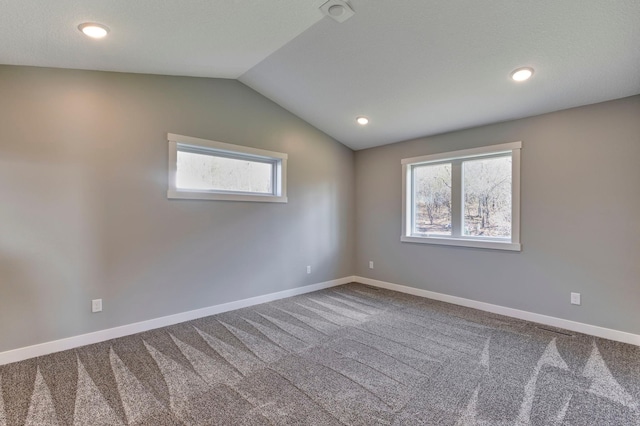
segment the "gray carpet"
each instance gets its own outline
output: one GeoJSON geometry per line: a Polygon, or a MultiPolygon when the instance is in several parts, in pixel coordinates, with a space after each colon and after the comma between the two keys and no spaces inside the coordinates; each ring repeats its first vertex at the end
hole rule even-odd
{"type": "Polygon", "coordinates": [[[430,300],[355,284],[351,284],[274,302],[0,367],[0,425],[267,425],[271,424],[314,425],[640,425],[640,348],[582,335],[569,336],[538,328],[533,324],[430,300]]]}

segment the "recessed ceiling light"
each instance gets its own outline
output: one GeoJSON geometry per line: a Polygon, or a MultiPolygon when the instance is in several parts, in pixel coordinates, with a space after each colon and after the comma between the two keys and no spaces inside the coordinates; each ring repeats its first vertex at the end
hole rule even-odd
{"type": "Polygon", "coordinates": [[[514,70],[511,74],[511,78],[515,81],[519,82],[528,80],[533,74],[534,70],[532,68],[528,67],[524,67],[514,70]]]}
{"type": "Polygon", "coordinates": [[[359,116],[356,118],[356,122],[361,125],[366,125],[369,123],[369,119],[367,117],[363,116],[359,116]]]}
{"type": "Polygon", "coordinates": [[[94,23],[84,23],[78,26],[78,28],[80,31],[89,37],[98,39],[103,38],[107,35],[109,31],[108,27],[100,24],[94,23]]]}

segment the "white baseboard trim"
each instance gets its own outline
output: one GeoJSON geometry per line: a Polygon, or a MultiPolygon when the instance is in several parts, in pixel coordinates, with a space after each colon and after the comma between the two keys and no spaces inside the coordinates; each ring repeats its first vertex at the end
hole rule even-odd
{"type": "Polygon", "coordinates": [[[416,288],[358,276],[352,278],[356,282],[372,286],[441,301],[524,320],[581,333],[634,345],[640,346],[640,335],[559,318],[487,303],[416,288]]]}
{"type": "Polygon", "coordinates": [[[0,352],[0,365],[3,365],[74,348],[134,334],[200,318],[316,291],[349,283],[355,282],[472,308],[573,331],[634,345],[640,346],[640,335],[525,311],[411,287],[358,276],[349,276],[338,279],[240,300],[176,314],[130,324],[12,350],[0,352]]]}
{"type": "Polygon", "coordinates": [[[320,290],[353,282],[355,277],[349,276],[342,278],[282,291],[231,302],[139,322],[89,333],[11,350],[0,353],[0,365],[16,362],[32,358],[121,337],[196,319],[221,313],[264,303],[320,290]]]}

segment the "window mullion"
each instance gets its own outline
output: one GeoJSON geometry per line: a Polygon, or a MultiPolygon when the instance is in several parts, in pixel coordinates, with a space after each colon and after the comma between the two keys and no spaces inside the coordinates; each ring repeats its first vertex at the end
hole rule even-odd
{"type": "Polygon", "coordinates": [[[462,160],[456,160],[451,162],[452,167],[451,176],[451,208],[452,218],[451,216],[452,223],[451,236],[454,238],[460,238],[462,234],[462,228],[463,224],[462,217],[462,204],[463,206],[462,197],[463,197],[462,190],[462,160]]]}
{"type": "Polygon", "coordinates": [[[520,168],[521,154],[520,149],[514,149],[512,153],[512,218],[511,241],[514,243],[520,243],[520,168]]]}

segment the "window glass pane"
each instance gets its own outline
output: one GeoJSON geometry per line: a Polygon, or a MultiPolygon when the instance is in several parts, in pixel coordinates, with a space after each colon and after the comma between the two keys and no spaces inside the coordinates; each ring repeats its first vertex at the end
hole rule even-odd
{"type": "Polygon", "coordinates": [[[512,156],[463,161],[464,224],[463,229],[464,235],[471,236],[502,237],[507,238],[511,236],[512,202],[512,156]]]}
{"type": "Polygon", "coordinates": [[[189,152],[177,151],[177,160],[176,187],[180,189],[211,190],[273,194],[273,163],[266,163],[242,159],[228,158],[189,152]]]}
{"type": "Polygon", "coordinates": [[[413,170],[413,230],[414,234],[451,235],[451,163],[444,164],[415,166],[413,170]]]}

